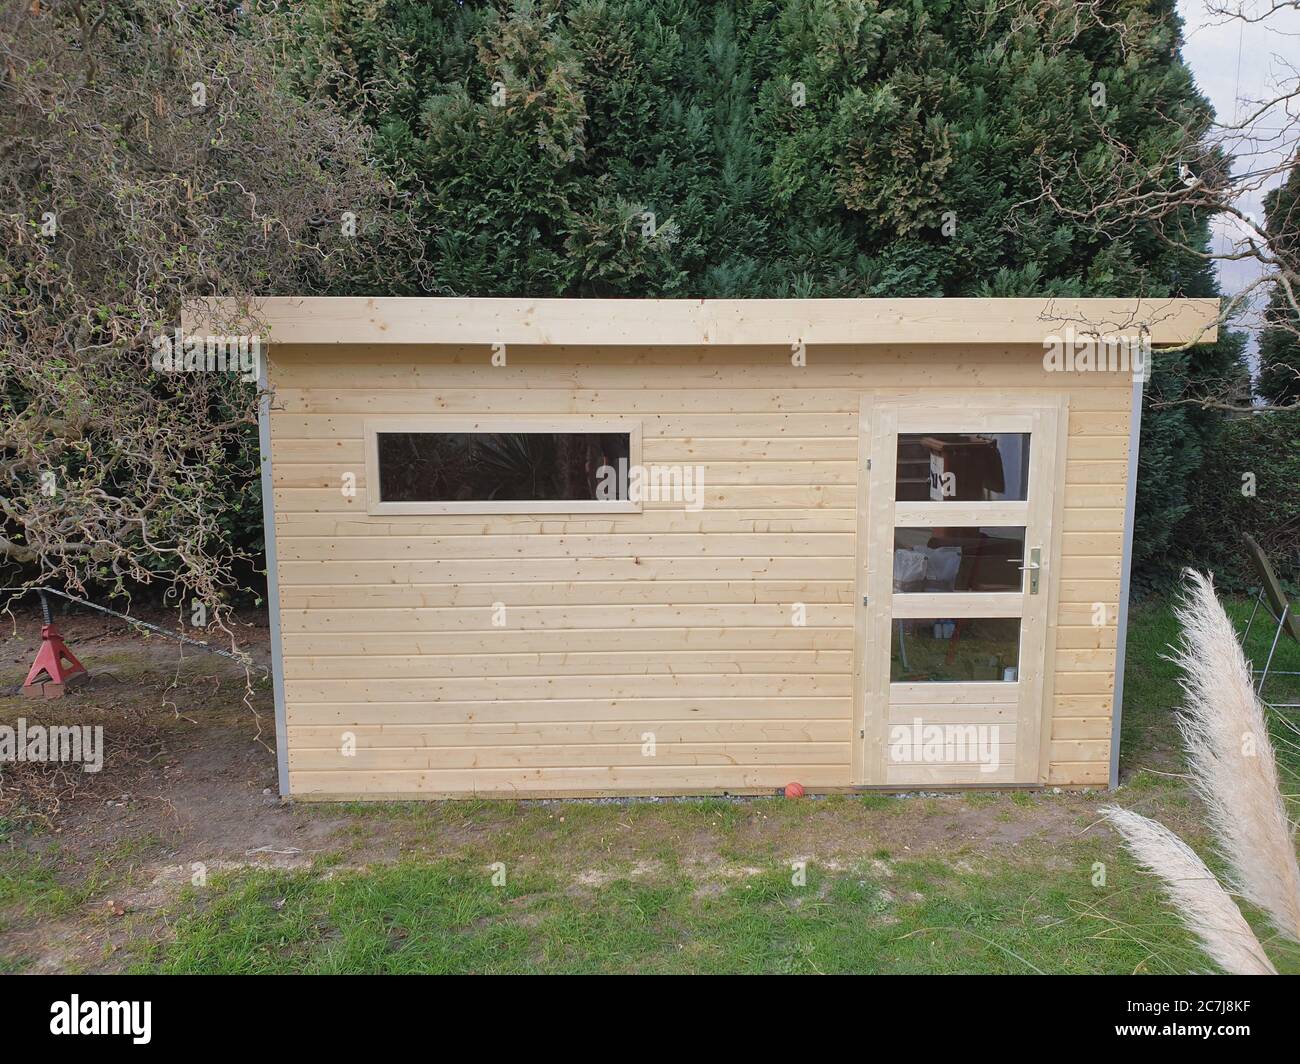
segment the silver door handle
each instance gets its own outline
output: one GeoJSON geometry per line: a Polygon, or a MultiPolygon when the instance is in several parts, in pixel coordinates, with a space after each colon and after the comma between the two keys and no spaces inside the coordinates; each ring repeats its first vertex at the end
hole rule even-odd
{"type": "Polygon", "coordinates": [[[1039,572],[1041,568],[1041,548],[1034,547],[1029,551],[1029,561],[1019,567],[1020,571],[1029,573],[1029,593],[1036,596],[1039,592],[1039,572]]]}

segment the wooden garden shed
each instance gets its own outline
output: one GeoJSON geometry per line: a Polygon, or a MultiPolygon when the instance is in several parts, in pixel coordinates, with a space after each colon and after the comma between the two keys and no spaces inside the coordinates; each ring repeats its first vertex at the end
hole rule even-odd
{"type": "MultiPolygon", "coordinates": [[[[263,300],[257,311],[270,389],[261,423],[280,787],[300,799],[769,793],[797,781],[809,792],[885,788],[1114,785],[1142,391],[1141,350],[1214,340],[1217,300],[868,299],[712,301],[286,297],[263,300]]],[[[210,303],[186,319],[200,333],[229,307],[210,303]]]]}

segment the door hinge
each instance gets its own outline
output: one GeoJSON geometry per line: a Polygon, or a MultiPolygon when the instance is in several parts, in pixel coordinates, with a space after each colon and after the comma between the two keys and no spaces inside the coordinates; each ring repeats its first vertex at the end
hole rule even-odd
{"type": "Polygon", "coordinates": [[[865,729],[860,729],[859,736],[860,738],[865,739],[865,729]]]}
{"type": "Polygon", "coordinates": [[[871,471],[872,465],[872,459],[868,458],[866,461],[866,469],[871,471]]]}
{"type": "Polygon", "coordinates": [[[869,603],[869,596],[863,594],[862,600],[862,604],[866,607],[869,603]]]}

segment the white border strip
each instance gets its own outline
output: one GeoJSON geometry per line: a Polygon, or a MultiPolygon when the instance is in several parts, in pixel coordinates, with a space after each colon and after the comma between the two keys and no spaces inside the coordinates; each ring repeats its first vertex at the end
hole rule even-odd
{"type": "Polygon", "coordinates": [[[1123,702],[1127,631],[1134,529],[1144,382],[1140,378],[1133,381],[1130,416],[1129,452],[1118,612],[1117,640],[1110,754],[1109,786],[1112,790],[1118,787],[1120,740],[1123,702]]]}
{"type": "Polygon", "coordinates": [[[260,392],[258,414],[262,501],[264,525],[264,546],[266,558],[268,615],[271,639],[276,748],[279,791],[282,798],[289,798],[287,719],[284,689],[284,678],[277,554],[271,457],[271,423],[270,408],[271,396],[268,390],[269,370],[269,354],[264,350],[259,369],[258,387],[260,392]]]}

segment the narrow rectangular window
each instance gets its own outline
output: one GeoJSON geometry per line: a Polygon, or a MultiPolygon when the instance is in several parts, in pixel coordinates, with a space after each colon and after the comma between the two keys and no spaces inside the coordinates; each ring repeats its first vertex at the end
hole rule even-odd
{"type": "Polygon", "coordinates": [[[1025,501],[1028,497],[1029,433],[899,433],[895,501],[1025,501]]]}
{"type": "Polygon", "coordinates": [[[1021,618],[965,618],[900,619],[892,622],[891,682],[921,683],[991,681],[1014,682],[1018,679],[1021,618]]]}
{"type": "Polygon", "coordinates": [[[893,591],[897,593],[934,592],[1017,592],[1022,591],[1025,529],[1021,527],[962,527],[928,528],[896,527],[894,532],[893,591]]]}
{"type": "Polygon", "coordinates": [[[378,423],[367,426],[370,513],[541,513],[639,510],[629,499],[628,476],[639,450],[639,427],[626,422],[596,423],[576,418],[562,423],[378,423]]]}

